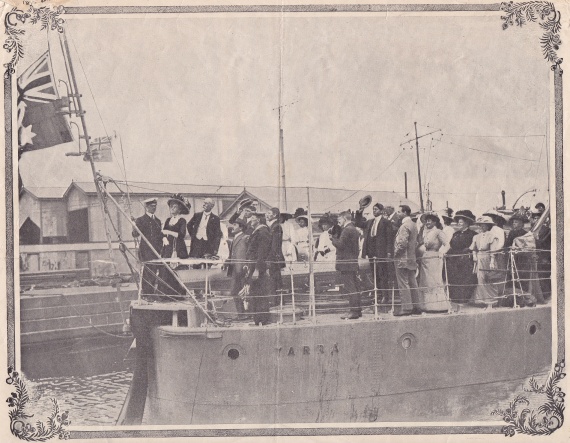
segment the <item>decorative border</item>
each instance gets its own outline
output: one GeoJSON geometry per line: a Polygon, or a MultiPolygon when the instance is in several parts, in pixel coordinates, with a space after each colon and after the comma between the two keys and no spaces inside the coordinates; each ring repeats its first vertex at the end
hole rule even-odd
{"type": "Polygon", "coordinates": [[[502,431],[505,436],[513,436],[517,433],[532,435],[549,435],[561,427],[564,421],[564,394],[560,387],[556,386],[560,380],[564,378],[566,374],[562,372],[565,366],[564,360],[555,365],[554,369],[549,375],[545,384],[540,386],[533,377],[528,381],[529,387],[523,389],[526,391],[546,395],[547,401],[538,407],[537,411],[526,408],[521,411],[517,410],[519,406],[524,405],[528,406],[530,402],[525,395],[516,395],[506,410],[498,409],[492,411],[491,415],[499,415],[510,425],[502,427],[502,431]]]}
{"type": "MultiPolygon", "coordinates": [[[[88,14],[135,14],[152,13],[169,14],[192,13],[265,12],[332,12],[488,12],[503,11],[507,14],[501,17],[504,29],[514,25],[522,26],[527,22],[536,22],[545,30],[540,42],[545,60],[552,63],[551,69],[559,74],[554,77],[555,113],[555,125],[556,227],[557,234],[563,232],[564,206],[562,164],[563,151],[562,86],[562,60],[556,53],[561,43],[559,33],[561,28],[560,15],[552,3],[541,1],[493,4],[396,4],[282,5],[138,6],[62,7],[44,6],[37,8],[28,0],[22,3],[30,7],[26,12],[15,8],[5,16],[6,40],[3,47],[12,55],[10,62],[4,65],[6,69],[4,81],[5,133],[6,150],[5,154],[6,190],[13,189],[12,132],[12,81],[17,63],[24,57],[24,50],[20,39],[26,31],[18,28],[18,22],[24,24],[28,18],[31,23],[41,23],[41,29],[52,29],[62,33],[64,21],[60,16],[65,13],[77,15],[88,14]]],[[[324,428],[290,428],[170,430],[151,431],[147,430],[127,431],[73,431],[71,434],[62,427],[71,423],[67,419],[67,411],[60,415],[57,400],[53,400],[54,408],[48,421],[57,432],[49,437],[58,435],[62,438],[124,438],[129,437],[236,436],[388,435],[417,434],[429,435],[446,434],[492,434],[503,433],[508,436],[514,435],[514,431],[524,432],[524,423],[534,412],[526,409],[518,413],[517,406],[525,403],[526,397],[517,394],[507,411],[493,410],[511,425],[507,426],[443,426],[403,428],[396,427],[324,428]]],[[[8,315],[8,361],[10,365],[7,383],[22,383],[7,401],[10,407],[17,407],[16,398],[23,406],[29,400],[23,383],[17,372],[12,371],[16,361],[15,346],[15,323],[14,252],[13,219],[14,209],[12,193],[6,192],[6,241],[7,272],[6,287],[8,315]]],[[[548,402],[539,408],[539,413],[557,417],[550,409],[551,402],[558,403],[554,398],[561,399],[564,395],[555,384],[566,375],[561,372],[564,365],[565,348],[564,335],[565,326],[564,311],[564,246],[562,237],[557,235],[557,282],[558,358],[562,359],[555,367],[544,386],[539,386],[533,378],[529,381],[532,391],[547,394],[548,402]]],[[[25,425],[11,425],[12,432],[19,437],[29,441],[42,441],[33,436],[40,428],[40,422],[36,423],[38,429],[25,425]]],[[[563,424],[563,405],[558,421],[546,422],[546,429],[551,433],[563,424]]],[[[26,418],[31,417],[15,413],[13,417],[26,418]]],[[[50,0],[38,0],[42,3],[50,0]]]]}
{"type": "Polygon", "coordinates": [[[8,408],[14,408],[9,411],[10,427],[12,434],[25,441],[35,441],[44,442],[56,436],[60,439],[69,439],[70,435],[69,431],[65,430],[64,426],[69,426],[71,422],[68,418],[68,411],[61,413],[56,399],[52,399],[52,410],[45,423],[39,420],[35,422],[35,427],[28,422],[34,415],[26,413],[26,406],[30,400],[29,394],[24,380],[13,368],[9,367],[6,382],[10,385],[15,385],[15,391],[7,398],[8,408]]]}

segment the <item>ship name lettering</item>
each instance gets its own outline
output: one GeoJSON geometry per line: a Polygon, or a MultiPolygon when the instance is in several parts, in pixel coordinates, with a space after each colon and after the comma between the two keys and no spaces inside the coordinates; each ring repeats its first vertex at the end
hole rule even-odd
{"type": "MultiPolygon", "coordinates": [[[[321,344],[315,344],[313,351],[315,354],[325,354],[325,345],[321,344]]],[[[300,349],[296,349],[304,355],[311,355],[311,346],[305,345],[300,349]]],[[[338,343],[334,343],[329,349],[331,354],[339,353],[338,343]]],[[[287,355],[290,356],[295,356],[296,352],[295,347],[291,346],[288,348],[287,355]]],[[[282,353],[283,347],[277,347],[276,349],[278,353],[282,353]]]]}

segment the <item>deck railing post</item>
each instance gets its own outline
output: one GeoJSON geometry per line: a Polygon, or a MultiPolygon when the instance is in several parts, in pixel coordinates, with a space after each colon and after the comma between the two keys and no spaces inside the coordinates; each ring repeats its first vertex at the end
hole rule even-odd
{"type": "Polygon", "coordinates": [[[289,262],[290,277],[291,283],[292,306],[292,312],[293,324],[296,324],[296,319],[295,302],[295,298],[294,279],[294,275],[293,271],[292,262],[289,262]]]}
{"type": "Polygon", "coordinates": [[[378,319],[378,298],[377,277],[377,270],[376,257],[374,257],[373,260],[373,268],[374,288],[374,319],[378,319]]]}

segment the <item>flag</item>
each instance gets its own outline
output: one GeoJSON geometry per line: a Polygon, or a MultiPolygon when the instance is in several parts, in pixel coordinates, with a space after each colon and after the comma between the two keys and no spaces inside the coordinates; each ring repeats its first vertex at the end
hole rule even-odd
{"type": "MultiPolygon", "coordinates": [[[[109,136],[95,138],[90,144],[93,161],[98,162],[112,162],[112,143],[110,135],[109,136]]],[[[86,161],[90,160],[86,157],[84,157],[85,162],[86,161]]]]}
{"type": "Polygon", "coordinates": [[[22,73],[17,82],[18,96],[18,131],[19,153],[42,149],[73,141],[72,132],[61,108],[69,107],[68,98],[59,98],[48,50],[42,56],[22,73]]]}

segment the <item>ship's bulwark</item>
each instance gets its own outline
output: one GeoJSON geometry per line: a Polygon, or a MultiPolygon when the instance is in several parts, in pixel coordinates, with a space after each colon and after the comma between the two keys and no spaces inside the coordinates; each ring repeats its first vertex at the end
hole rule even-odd
{"type": "Polygon", "coordinates": [[[150,424],[273,423],[328,422],[358,422],[453,418],[466,400],[445,398],[458,388],[510,380],[522,382],[526,378],[543,370],[551,363],[551,310],[548,305],[534,308],[512,309],[377,321],[346,322],[331,324],[208,329],[162,326],[154,328],[151,335],[153,357],[149,362],[149,383],[145,421],[150,424]]]}

